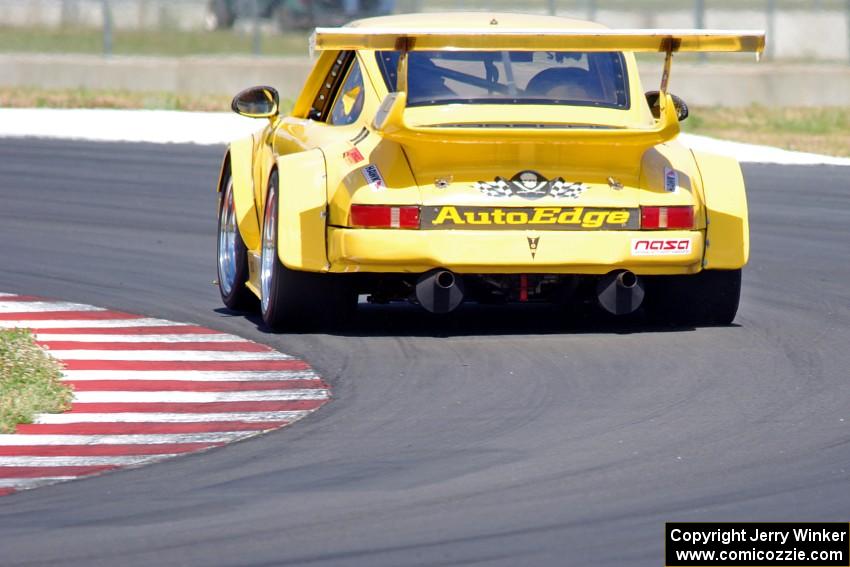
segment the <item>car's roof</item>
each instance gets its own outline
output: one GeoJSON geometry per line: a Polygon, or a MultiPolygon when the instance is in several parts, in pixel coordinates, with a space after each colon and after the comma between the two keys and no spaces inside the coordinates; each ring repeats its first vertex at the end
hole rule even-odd
{"type": "Polygon", "coordinates": [[[442,28],[448,30],[455,28],[479,28],[483,30],[492,30],[496,25],[509,28],[548,29],[556,28],[569,29],[607,29],[606,26],[593,22],[556,16],[526,14],[499,12],[435,12],[431,13],[403,14],[362,19],[351,22],[346,26],[377,28],[408,28],[413,29],[426,28],[442,28]],[[498,24],[493,24],[494,19],[498,24]]]}

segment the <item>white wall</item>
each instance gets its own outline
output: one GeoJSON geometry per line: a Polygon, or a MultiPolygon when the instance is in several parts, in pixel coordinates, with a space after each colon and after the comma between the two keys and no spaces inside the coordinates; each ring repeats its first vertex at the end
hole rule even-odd
{"type": "MultiPolygon", "coordinates": [[[[850,19],[844,11],[796,11],[777,11],[774,37],[768,37],[772,52],[779,59],[850,61],[850,19]]],[[[197,30],[205,27],[206,0],[110,0],[115,28],[122,29],[171,28],[181,30],[197,30]]],[[[97,27],[102,25],[102,0],[0,0],[0,25],[23,26],[44,25],[54,27],[64,24],[97,27]]],[[[694,27],[694,16],[692,10],[664,11],[621,11],[599,10],[595,19],[613,28],[694,27]]],[[[706,12],[706,27],[733,29],[769,29],[766,12],[745,10],[714,10],[706,12]]],[[[585,12],[572,13],[563,10],[563,14],[585,18],[585,12]]]]}

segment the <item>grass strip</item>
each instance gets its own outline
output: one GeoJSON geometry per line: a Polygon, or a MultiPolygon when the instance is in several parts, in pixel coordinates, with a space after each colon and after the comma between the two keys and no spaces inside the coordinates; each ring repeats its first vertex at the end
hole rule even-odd
{"type": "Polygon", "coordinates": [[[14,433],[16,424],[31,423],[35,413],[58,413],[70,408],[73,393],[70,387],[60,381],[61,373],[61,366],[35,343],[33,336],[28,330],[1,330],[0,335],[0,433],[14,433]]]}
{"type": "Polygon", "coordinates": [[[770,107],[754,105],[742,108],[700,107],[691,109],[691,116],[683,125],[683,129],[687,132],[737,141],[774,146],[790,150],[845,157],[850,157],[850,107],[770,107]]]}
{"type": "Polygon", "coordinates": [[[15,108],[92,108],[125,109],[166,110],[225,112],[230,110],[231,96],[221,95],[181,95],[165,92],[136,92],[116,90],[63,89],[57,90],[20,87],[0,87],[0,107],[15,108]]]}
{"type": "MultiPolygon", "coordinates": [[[[159,55],[178,56],[201,55],[231,55],[252,53],[253,41],[252,35],[229,30],[217,31],[179,31],[166,29],[158,30],[119,30],[113,32],[112,53],[118,55],[159,55]]],[[[56,53],[99,54],[103,52],[103,34],[101,30],[93,28],[61,27],[54,28],[38,27],[18,27],[0,26],[0,52],[13,53],[56,53]]],[[[270,56],[293,55],[307,56],[308,52],[308,32],[292,32],[285,34],[262,35],[261,54],[270,56]]]]}

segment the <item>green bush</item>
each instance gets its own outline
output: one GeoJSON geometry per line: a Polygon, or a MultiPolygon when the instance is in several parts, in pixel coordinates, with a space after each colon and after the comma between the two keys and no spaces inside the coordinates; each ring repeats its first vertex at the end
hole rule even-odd
{"type": "Polygon", "coordinates": [[[0,331],[0,433],[13,433],[18,423],[31,423],[35,414],[45,412],[53,413],[65,411],[70,408],[73,393],[70,387],[60,381],[61,375],[61,366],[36,344],[30,332],[26,330],[0,331]]]}

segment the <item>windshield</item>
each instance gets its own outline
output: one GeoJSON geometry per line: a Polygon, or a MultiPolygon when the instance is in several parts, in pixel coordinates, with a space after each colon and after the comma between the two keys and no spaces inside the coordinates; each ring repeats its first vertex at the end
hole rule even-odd
{"type": "MultiPolygon", "coordinates": [[[[556,104],[624,109],[629,109],[628,83],[624,57],[620,52],[541,52],[422,51],[409,53],[408,82],[408,106],[423,106],[456,103],[479,104],[556,104]]],[[[377,59],[384,79],[390,92],[396,90],[398,51],[377,52],[377,59]]]]}

